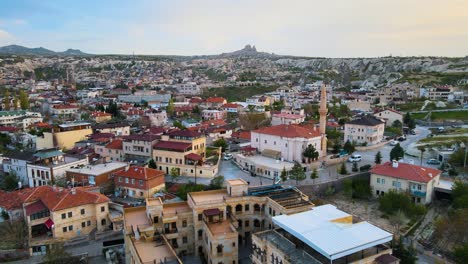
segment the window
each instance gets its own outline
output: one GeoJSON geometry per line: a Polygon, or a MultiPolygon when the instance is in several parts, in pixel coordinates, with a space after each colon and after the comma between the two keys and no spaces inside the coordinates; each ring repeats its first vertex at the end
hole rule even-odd
{"type": "Polygon", "coordinates": [[[140,191],[140,196],[144,196],[144,193],[140,191]]]}
{"type": "Polygon", "coordinates": [[[91,225],[91,221],[89,219],[87,222],[87,226],[90,226],[91,225]]]}
{"type": "Polygon", "coordinates": [[[247,204],[245,205],[245,209],[243,210],[248,211],[250,210],[250,206],[251,205],[247,204]]]}
{"type": "Polygon", "coordinates": [[[106,219],[102,219],[101,221],[101,225],[104,226],[106,225],[106,219]]]}
{"type": "Polygon", "coordinates": [[[385,179],[381,179],[381,183],[384,184],[385,184],[385,179]]]}
{"type": "Polygon", "coordinates": [[[377,183],[380,183],[380,178],[377,178],[377,183]]]}
{"type": "Polygon", "coordinates": [[[187,237],[183,237],[182,239],[182,243],[185,244],[189,243],[188,242],[188,241],[187,237]]]}
{"type": "Polygon", "coordinates": [[[121,182],[122,182],[122,177],[119,177],[118,181],[121,182]]]}
{"type": "Polygon", "coordinates": [[[223,245],[219,244],[217,247],[217,252],[218,254],[222,254],[223,252],[223,245]]]}
{"type": "Polygon", "coordinates": [[[81,215],[84,215],[85,213],[85,209],[81,209],[81,215]]]}
{"type": "Polygon", "coordinates": [[[198,214],[198,221],[202,221],[202,214],[198,214]]]}
{"type": "Polygon", "coordinates": [[[267,140],[264,140],[264,143],[267,144],[267,140]]]}
{"type": "Polygon", "coordinates": [[[61,218],[64,219],[66,218],[66,214],[64,212],[62,215],[61,213],[61,218]]]}
{"type": "Polygon", "coordinates": [[[68,217],[71,218],[72,216],[72,212],[68,212],[68,217]]]}
{"type": "Polygon", "coordinates": [[[380,191],[378,190],[376,190],[376,195],[379,195],[380,193],[380,191]]]}
{"type": "Polygon", "coordinates": [[[182,227],[187,227],[187,222],[188,221],[184,220],[182,222],[182,227]]]}
{"type": "Polygon", "coordinates": [[[69,225],[71,226],[68,226],[68,230],[71,231],[73,230],[73,225],[69,225]]]}
{"type": "Polygon", "coordinates": [[[245,223],[245,227],[249,227],[249,220],[246,220],[245,223]]]}
{"type": "Polygon", "coordinates": [[[62,231],[65,233],[66,231],[67,233],[67,227],[63,227],[62,231]]]}
{"type": "Polygon", "coordinates": [[[85,228],[86,226],[86,222],[82,222],[81,224],[82,228],[85,228]]]}
{"type": "Polygon", "coordinates": [[[421,190],[422,188],[421,184],[420,186],[419,184],[417,187],[418,190],[421,190]]]}
{"type": "Polygon", "coordinates": [[[142,186],[143,186],[143,180],[139,180],[139,185],[142,186]]]}
{"type": "Polygon", "coordinates": [[[105,207],[103,206],[101,206],[101,212],[104,212],[105,211],[105,207]]]}
{"type": "Polygon", "coordinates": [[[125,178],[125,183],[129,183],[129,179],[127,178],[125,178]]]}
{"type": "Polygon", "coordinates": [[[131,184],[135,184],[135,179],[131,179],[131,184]]]}

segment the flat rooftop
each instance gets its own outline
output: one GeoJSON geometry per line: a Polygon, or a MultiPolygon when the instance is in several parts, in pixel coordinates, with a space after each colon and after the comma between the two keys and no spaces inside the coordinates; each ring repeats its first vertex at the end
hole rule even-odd
{"type": "MultiPolygon", "coordinates": [[[[137,240],[131,239],[139,256],[143,264],[144,263],[153,263],[155,259],[157,264],[161,261],[164,263],[165,258],[168,262],[165,263],[172,263],[171,261],[177,260],[176,259],[169,246],[164,244],[162,245],[156,245],[156,243],[152,241],[148,242],[141,240],[137,240]]],[[[174,264],[179,262],[173,262],[174,264]]]]}
{"type": "Polygon", "coordinates": [[[207,223],[207,225],[213,235],[218,235],[232,233],[236,233],[235,229],[232,229],[229,220],[225,220],[217,223],[207,223]]]}
{"type": "Polygon", "coordinates": [[[163,211],[165,215],[170,214],[175,214],[182,213],[191,212],[191,208],[189,207],[188,203],[184,201],[184,202],[163,203],[163,211]]]}
{"type": "Polygon", "coordinates": [[[127,167],[127,163],[121,162],[112,162],[110,163],[99,164],[93,165],[87,165],[81,168],[68,169],[67,171],[78,173],[91,175],[96,176],[121,168],[127,167]]]}
{"type": "Polygon", "coordinates": [[[241,179],[233,179],[229,180],[225,180],[232,186],[241,185],[248,185],[248,184],[245,180],[241,179]]]}
{"type": "Polygon", "coordinates": [[[228,195],[227,191],[225,189],[221,189],[219,190],[205,191],[189,193],[196,205],[206,204],[222,202],[225,199],[223,198],[228,196],[228,195]]]}
{"type": "Polygon", "coordinates": [[[329,204],[316,207],[308,211],[291,215],[282,215],[273,217],[274,224],[280,227],[290,234],[303,242],[322,255],[330,260],[334,260],[378,245],[383,244],[392,240],[392,234],[377,227],[367,222],[352,223],[352,216],[338,209],[332,205],[329,204]]]}
{"type": "Polygon", "coordinates": [[[140,226],[144,226],[151,225],[151,223],[146,214],[146,209],[145,205],[140,207],[135,207],[129,208],[124,210],[124,215],[125,227],[132,227],[133,231],[137,231],[137,227],[140,226]]]}
{"type": "Polygon", "coordinates": [[[260,166],[272,168],[278,170],[283,170],[283,168],[286,168],[287,170],[292,169],[293,165],[295,164],[291,162],[278,160],[271,158],[259,155],[251,156],[245,156],[241,154],[237,154],[240,158],[248,160],[253,163],[257,165],[258,168],[260,166]]]}

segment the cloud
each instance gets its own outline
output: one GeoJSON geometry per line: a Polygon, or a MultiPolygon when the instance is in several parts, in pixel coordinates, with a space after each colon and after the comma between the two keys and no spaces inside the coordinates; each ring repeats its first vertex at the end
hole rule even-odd
{"type": "Polygon", "coordinates": [[[14,44],[15,40],[16,40],[14,36],[8,32],[2,29],[0,29],[0,46],[11,45],[9,44],[14,44]]]}

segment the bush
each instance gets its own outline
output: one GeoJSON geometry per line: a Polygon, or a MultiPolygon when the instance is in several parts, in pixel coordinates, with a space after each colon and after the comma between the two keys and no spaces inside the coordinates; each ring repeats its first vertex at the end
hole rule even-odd
{"type": "Polygon", "coordinates": [[[365,165],[364,165],[359,168],[360,172],[365,172],[370,170],[372,166],[369,164],[365,165]]]}
{"type": "Polygon", "coordinates": [[[405,215],[411,218],[420,216],[426,213],[426,208],[422,205],[417,205],[413,204],[409,195],[404,193],[398,192],[394,190],[391,190],[383,196],[379,198],[379,209],[386,214],[391,215],[401,210],[405,215]]]}
{"type": "Polygon", "coordinates": [[[338,171],[338,173],[344,175],[348,174],[348,171],[347,171],[345,163],[343,162],[341,166],[338,171]]]}

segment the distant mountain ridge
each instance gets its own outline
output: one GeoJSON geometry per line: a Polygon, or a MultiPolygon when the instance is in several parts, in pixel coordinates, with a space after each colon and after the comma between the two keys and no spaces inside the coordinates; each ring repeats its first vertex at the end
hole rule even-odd
{"type": "Polygon", "coordinates": [[[0,54],[22,55],[26,55],[49,56],[85,56],[90,55],[92,54],[85,53],[81,51],[78,49],[69,49],[65,51],[61,52],[56,52],[42,47],[36,48],[30,48],[18,45],[10,45],[6,46],[0,47],[0,54]]]}

